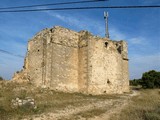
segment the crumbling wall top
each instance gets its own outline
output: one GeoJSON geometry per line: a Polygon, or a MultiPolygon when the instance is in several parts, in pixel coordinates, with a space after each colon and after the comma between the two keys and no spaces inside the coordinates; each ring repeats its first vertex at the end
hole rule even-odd
{"type": "Polygon", "coordinates": [[[71,47],[78,47],[79,35],[79,33],[72,30],[69,30],[69,29],[58,26],[54,26],[53,28],[48,28],[44,29],[36,34],[29,42],[32,41],[37,41],[41,39],[42,41],[42,39],[47,41],[47,44],[51,42],[54,43],[63,45],[71,47]]]}
{"type": "MultiPolygon", "coordinates": [[[[75,48],[80,47],[80,48],[82,47],[86,47],[88,44],[88,40],[92,39],[93,40],[99,40],[104,42],[106,41],[111,42],[117,46],[117,50],[118,48],[120,53],[122,50],[122,48],[124,48],[123,50],[127,51],[127,43],[124,41],[117,41],[111,40],[108,38],[104,37],[104,38],[97,36],[91,35],[93,34],[85,30],[83,30],[79,32],[74,31],[66,28],[64,28],[60,26],[55,26],[51,28],[48,28],[44,29],[36,34],[30,41],[36,41],[40,39],[42,40],[42,39],[47,41],[47,43],[51,43],[50,42],[63,45],[70,47],[77,47],[75,48]]],[[[127,58],[126,53],[124,54],[125,58],[127,58]]]]}

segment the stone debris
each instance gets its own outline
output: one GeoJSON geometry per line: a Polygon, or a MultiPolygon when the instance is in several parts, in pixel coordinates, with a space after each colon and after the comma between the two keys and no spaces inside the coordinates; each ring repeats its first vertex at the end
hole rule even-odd
{"type": "Polygon", "coordinates": [[[23,107],[35,109],[38,107],[35,105],[35,100],[34,99],[30,97],[26,97],[25,99],[21,99],[17,97],[17,98],[11,100],[11,104],[12,108],[16,108],[23,107]]]}

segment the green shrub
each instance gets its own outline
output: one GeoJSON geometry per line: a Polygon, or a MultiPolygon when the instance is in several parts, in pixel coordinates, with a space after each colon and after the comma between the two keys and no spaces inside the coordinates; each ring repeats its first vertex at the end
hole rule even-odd
{"type": "Polygon", "coordinates": [[[132,79],[134,80],[130,80],[129,82],[131,86],[136,86],[140,85],[141,81],[141,79],[132,79]]]}
{"type": "Polygon", "coordinates": [[[160,72],[154,71],[156,70],[151,70],[151,71],[143,73],[142,80],[141,84],[143,88],[160,88],[160,72]]]}
{"type": "Polygon", "coordinates": [[[143,78],[139,79],[130,80],[130,85],[135,86],[141,85],[143,88],[160,88],[160,72],[154,71],[156,70],[151,70],[151,71],[143,73],[142,77],[143,78]]]}
{"type": "Polygon", "coordinates": [[[0,75],[0,81],[4,80],[0,75]]]}

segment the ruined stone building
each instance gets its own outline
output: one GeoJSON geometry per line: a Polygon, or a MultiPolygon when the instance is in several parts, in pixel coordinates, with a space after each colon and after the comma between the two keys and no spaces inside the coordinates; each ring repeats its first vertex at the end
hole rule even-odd
{"type": "Polygon", "coordinates": [[[125,41],[113,41],[106,38],[101,38],[93,35],[87,31],[83,31],[77,32],[64,28],[57,26],[53,28],[49,29],[45,29],[40,32],[31,39],[28,43],[28,49],[27,54],[25,58],[24,67],[21,72],[14,75],[13,80],[21,79],[30,81],[32,83],[36,86],[43,86],[48,87],[54,90],[62,91],[67,92],[80,92],[90,94],[105,94],[103,93],[109,94],[118,93],[118,94],[129,91],[129,83],[128,60],[128,56],[127,45],[125,41]]]}

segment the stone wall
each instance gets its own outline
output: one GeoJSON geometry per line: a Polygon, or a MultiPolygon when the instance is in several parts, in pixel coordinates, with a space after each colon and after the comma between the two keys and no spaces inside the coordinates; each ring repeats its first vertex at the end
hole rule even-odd
{"type": "Polygon", "coordinates": [[[107,93],[108,94],[128,92],[129,88],[128,67],[128,56],[127,46],[126,42],[122,41],[112,41],[106,38],[102,38],[94,36],[86,31],[82,31],[78,33],[71,30],[56,26],[56,27],[49,29],[45,29],[37,34],[36,36],[29,41],[28,46],[28,50],[27,55],[25,59],[24,69],[20,73],[15,75],[13,79],[23,78],[25,72],[25,78],[36,86],[47,87],[56,90],[67,92],[79,92],[91,94],[103,94],[107,93]]]}
{"type": "Polygon", "coordinates": [[[52,29],[46,29],[42,32],[38,33],[31,41],[29,41],[28,49],[28,53],[26,58],[28,62],[27,61],[28,66],[26,68],[30,76],[31,82],[32,82],[37,86],[51,87],[56,90],[67,91],[78,91],[78,39],[78,33],[75,32],[67,29],[63,29],[60,27],[56,27],[52,29]]]}
{"type": "Polygon", "coordinates": [[[89,64],[89,84],[88,89],[89,93],[97,94],[108,93],[106,94],[115,93],[121,93],[129,91],[128,75],[129,74],[125,72],[128,71],[128,61],[126,61],[127,57],[124,61],[122,54],[123,50],[126,46],[123,47],[122,45],[124,41],[117,42],[111,41],[107,39],[96,38],[91,38],[89,41],[89,64]],[[119,49],[119,46],[121,46],[121,49],[119,49]],[[124,90],[122,89],[127,88],[124,90]]]}

